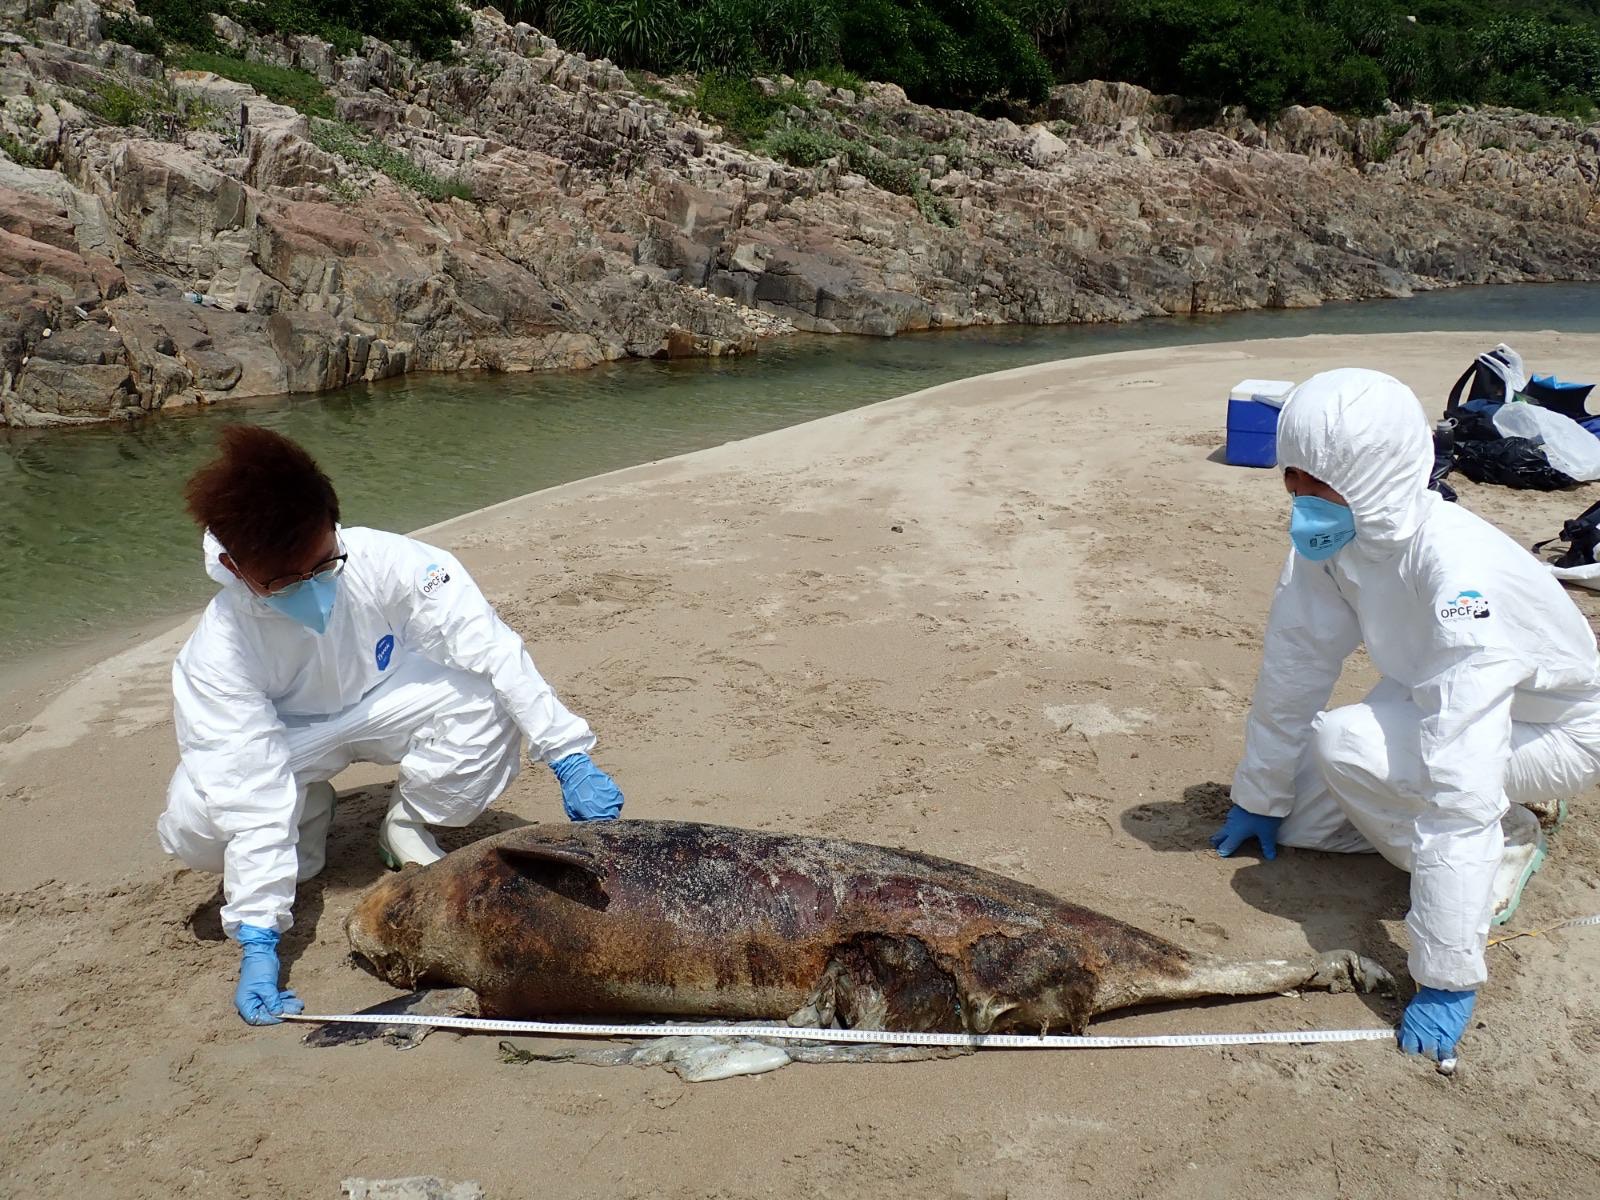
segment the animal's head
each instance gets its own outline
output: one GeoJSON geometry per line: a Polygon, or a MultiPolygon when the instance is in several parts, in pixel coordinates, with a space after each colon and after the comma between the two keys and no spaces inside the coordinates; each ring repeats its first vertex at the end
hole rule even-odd
{"type": "Polygon", "coordinates": [[[410,866],[373,884],[357,901],[344,926],[352,951],[371,965],[377,976],[399,987],[413,988],[457,977],[469,962],[507,972],[526,953],[529,938],[559,938],[573,929],[573,912],[604,913],[611,900],[604,886],[604,872],[586,852],[540,844],[518,844],[530,835],[520,831],[471,845],[427,867],[410,866]]]}
{"type": "Polygon", "coordinates": [[[429,889],[431,867],[408,867],[405,871],[382,878],[363,893],[345,922],[345,929],[352,951],[368,962],[379,977],[397,986],[414,987],[423,965],[418,961],[424,938],[429,906],[423,896],[429,889]]]}

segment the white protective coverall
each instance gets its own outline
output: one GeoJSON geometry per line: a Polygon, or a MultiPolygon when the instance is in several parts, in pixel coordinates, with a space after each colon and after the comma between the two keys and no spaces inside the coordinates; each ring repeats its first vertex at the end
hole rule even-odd
{"type": "Polygon", "coordinates": [[[340,549],[349,554],[326,630],[319,635],[267,606],[218,561],[223,548],[208,532],[204,544],[207,573],[222,585],[175,662],[172,675],[180,758],[157,829],[161,845],[193,867],[224,874],[223,926],[233,936],[240,924],[287,930],[296,886],[298,826],[308,784],[332,778],[352,762],[399,763],[396,799],[429,825],[462,826],[479,816],[518,773],[521,738],[527,737],[532,758],[547,762],[591,749],[595,740],[587,724],[564,707],[536,668],[520,637],[502,622],[470,576],[451,554],[407,537],[365,528],[339,529],[340,549]]]}
{"type": "Polygon", "coordinates": [[[1317,562],[1291,551],[1276,591],[1232,801],[1250,812],[1287,818],[1277,833],[1280,844],[1332,851],[1377,851],[1412,876],[1409,969],[1420,986],[1472,990],[1486,980],[1484,951],[1493,908],[1492,890],[1504,847],[1501,820],[1509,802],[1530,805],[1575,795],[1600,777],[1600,663],[1590,627],[1544,565],[1489,523],[1427,489],[1433,455],[1428,421],[1414,394],[1399,381],[1375,371],[1348,369],[1320,374],[1296,388],[1282,410],[1277,441],[1279,467],[1297,467],[1341,493],[1353,512],[1357,537],[1329,559],[1317,562]],[[1347,656],[1364,643],[1383,680],[1364,702],[1324,713],[1347,656]]]}

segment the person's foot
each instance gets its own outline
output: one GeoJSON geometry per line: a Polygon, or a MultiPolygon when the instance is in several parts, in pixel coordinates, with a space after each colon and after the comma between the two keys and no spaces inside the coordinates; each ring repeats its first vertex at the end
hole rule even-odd
{"type": "Polygon", "coordinates": [[[298,826],[297,855],[298,859],[297,882],[304,882],[314,877],[322,871],[326,863],[327,841],[336,805],[336,789],[328,782],[315,782],[307,786],[298,826]]]}
{"type": "Polygon", "coordinates": [[[380,827],[378,842],[380,856],[387,867],[395,871],[407,864],[428,865],[443,858],[445,853],[435,840],[425,822],[413,815],[404,802],[397,799],[390,807],[380,827]]]}
{"type": "Polygon", "coordinates": [[[1505,841],[1505,850],[1494,880],[1494,907],[1493,924],[1500,925],[1509,920],[1519,905],[1527,883],[1542,864],[1546,853],[1546,843],[1538,818],[1527,808],[1513,803],[1502,820],[1502,829],[1505,841]]]}

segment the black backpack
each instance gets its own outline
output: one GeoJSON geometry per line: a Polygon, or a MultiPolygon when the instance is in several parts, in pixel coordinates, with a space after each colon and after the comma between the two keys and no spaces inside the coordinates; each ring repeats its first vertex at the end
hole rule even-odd
{"type": "Polygon", "coordinates": [[[1533,551],[1537,554],[1554,542],[1564,542],[1568,544],[1568,550],[1552,562],[1557,568],[1570,568],[1596,564],[1596,549],[1600,542],[1600,502],[1596,502],[1577,517],[1565,522],[1559,534],[1555,537],[1534,545],[1533,551]]]}
{"type": "Polygon", "coordinates": [[[1491,351],[1479,355],[1449,391],[1443,418],[1453,429],[1454,441],[1457,446],[1468,443],[1499,440],[1502,436],[1492,420],[1499,407],[1512,398],[1515,386],[1522,378],[1522,361],[1513,349],[1502,344],[1491,351]]]}
{"type": "Polygon", "coordinates": [[[1521,357],[1503,342],[1493,350],[1479,355],[1453,386],[1449,394],[1444,416],[1448,419],[1457,418],[1457,411],[1461,404],[1481,400],[1496,404],[1508,401],[1526,384],[1521,357]]]}

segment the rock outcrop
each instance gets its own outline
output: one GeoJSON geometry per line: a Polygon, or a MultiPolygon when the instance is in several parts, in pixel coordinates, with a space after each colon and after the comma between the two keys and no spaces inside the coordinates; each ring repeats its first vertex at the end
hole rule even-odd
{"type": "Polygon", "coordinates": [[[1437,114],[1425,107],[1353,122],[1319,109],[1290,108],[1264,124],[1233,111],[1202,125],[1180,101],[1122,84],[1058,87],[1034,126],[912,106],[893,85],[869,84],[858,94],[810,83],[788,115],[796,130],[872,151],[898,172],[885,192],[844,155],[799,168],[736,145],[692,109],[683,81],[650,81],[644,94],[611,64],[567,53],[537,31],[482,9],[459,53],[444,63],[417,63],[372,39],[350,57],[313,38],[262,40],[219,18],[218,34],[240,54],[314,73],[332,94],[338,122],[321,122],[214,75],[165,71],[157,60],[106,38],[93,0],[0,0],[0,16],[32,36],[0,35],[0,408],[7,424],[66,424],[249,395],[321,390],[410,370],[577,368],[621,357],[735,354],[791,330],[877,334],[980,323],[1108,321],[1385,296],[1459,283],[1600,278],[1600,129],[1502,110],[1437,114]],[[109,88],[145,99],[133,125],[115,125],[90,111],[109,88]]]}

